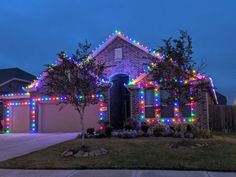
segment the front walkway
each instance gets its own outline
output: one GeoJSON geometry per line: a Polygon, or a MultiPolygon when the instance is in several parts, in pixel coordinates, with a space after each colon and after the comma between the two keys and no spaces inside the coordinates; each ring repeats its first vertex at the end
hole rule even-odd
{"type": "Polygon", "coordinates": [[[175,177],[235,177],[236,173],[218,172],[193,171],[183,171],[151,170],[10,170],[0,169],[0,177],[54,177],[122,177],[175,177]]]}
{"type": "MultiPolygon", "coordinates": [[[[44,133],[36,134],[22,133],[18,133],[16,134],[0,134],[0,161],[3,161],[9,159],[29,153],[38,150],[45,148],[52,145],[56,144],[75,138],[78,133],[44,133]]],[[[0,177],[2,177],[1,174],[0,177]]]]}

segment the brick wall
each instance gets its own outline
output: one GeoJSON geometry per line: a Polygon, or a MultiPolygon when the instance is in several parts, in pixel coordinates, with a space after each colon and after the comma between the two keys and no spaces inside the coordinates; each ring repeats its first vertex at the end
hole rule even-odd
{"type": "Polygon", "coordinates": [[[201,96],[201,99],[197,102],[196,111],[197,117],[199,122],[198,123],[199,128],[203,130],[208,131],[210,130],[209,125],[209,100],[208,93],[204,92],[203,92],[201,96]]]}
{"type": "Polygon", "coordinates": [[[96,60],[105,62],[107,66],[111,66],[112,67],[106,69],[107,78],[108,77],[110,77],[116,74],[120,73],[129,75],[131,79],[135,79],[137,77],[142,73],[144,69],[146,64],[150,63],[150,59],[154,57],[149,54],[148,54],[135,46],[122,39],[118,37],[115,40],[103,50],[96,56],[95,55],[96,60]],[[122,48],[122,51],[123,55],[121,60],[115,60],[114,56],[114,52],[116,48],[122,48]]]}

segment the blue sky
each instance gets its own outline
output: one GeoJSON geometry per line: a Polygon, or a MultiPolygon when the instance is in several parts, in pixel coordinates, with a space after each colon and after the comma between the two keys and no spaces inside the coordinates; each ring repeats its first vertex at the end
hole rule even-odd
{"type": "Polygon", "coordinates": [[[44,64],[53,63],[58,52],[63,50],[71,54],[76,49],[77,43],[86,40],[92,43],[94,48],[109,35],[117,29],[130,36],[153,48],[157,48],[162,44],[161,40],[171,36],[176,37],[180,29],[187,30],[193,39],[194,60],[198,63],[204,62],[207,66],[204,71],[213,78],[218,91],[227,96],[230,103],[236,100],[236,4],[235,0],[164,0],[93,0],[0,0],[0,68],[13,67],[19,67],[27,71],[37,75],[44,69],[44,64]]]}

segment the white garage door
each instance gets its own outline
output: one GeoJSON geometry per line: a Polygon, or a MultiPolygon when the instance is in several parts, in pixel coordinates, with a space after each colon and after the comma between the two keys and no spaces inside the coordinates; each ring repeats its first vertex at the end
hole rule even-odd
{"type": "Polygon", "coordinates": [[[21,106],[13,106],[12,109],[12,117],[11,124],[10,128],[11,132],[16,133],[27,133],[29,132],[30,124],[30,113],[29,106],[27,105],[23,106],[23,105],[21,106]]]}
{"type": "MultiPolygon", "coordinates": [[[[71,106],[70,105],[66,105],[60,110],[61,105],[58,105],[54,103],[42,103],[40,104],[39,113],[39,132],[76,132],[81,131],[80,120],[78,112],[71,106]]],[[[99,110],[99,106],[97,105],[92,105],[87,108],[86,107],[84,119],[86,128],[93,128],[97,129],[98,127],[99,110]]]]}

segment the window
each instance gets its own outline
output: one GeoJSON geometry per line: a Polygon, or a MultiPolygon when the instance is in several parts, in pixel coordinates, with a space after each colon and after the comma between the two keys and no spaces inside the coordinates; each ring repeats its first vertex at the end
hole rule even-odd
{"type": "Polygon", "coordinates": [[[145,117],[148,118],[153,118],[155,117],[154,106],[154,92],[153,88],[147,88],[149,89],[145,89],[145,117]]]}
{"type": "Polygon", "coordinates": [[[160,93],[161,104],[167,104],[167,101],[170,95],[168,91],[164,90],[161,90],[160,93]]]}
{"type": "Polygon", "coordinates": [[[114,58],[117,60],[123,59],[122,58],[122,48],[117,48],[116,47],[115,52],[114,58]]]}
{"type": "Polygon", "coordinates": [[[145,105],[153,105],[154,103],[154,90],[151,88],[147,88],[149,89],[145,89],[145,105]]]}
{"type": "Polygon", "coordinates": [[[173,106],[169,106],[165,105],[167,106],[161,106],[160,113],[161,111],[161,117],[163,118],[167,118],[174,117],[174,107],[173,106]]]}

